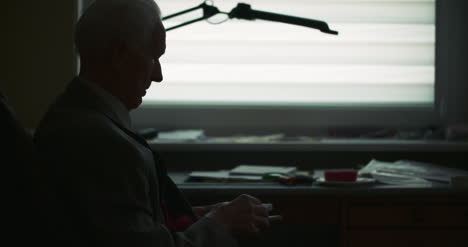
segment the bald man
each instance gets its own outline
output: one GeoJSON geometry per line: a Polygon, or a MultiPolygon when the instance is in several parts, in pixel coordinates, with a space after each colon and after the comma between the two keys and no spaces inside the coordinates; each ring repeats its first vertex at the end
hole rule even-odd
{"type": "Polygon", "coordinates": [[[35,140],[39,151],[49,162],[46,168],[54,177],[54,182],[69,213],[74,216],[74,220],[83,237],[102,246],[237,246],[234,236],[245,233],[254,233],[269,226],[268,207],[256,198],[249,195],[242,195],[230,201],[207,206],[192,207],[168,176],[164,167],[146,142],[132,131],[129,111],[138,107],[152,82],[161,82],[163,78],[159,60],[166,50],[165,33],[158,6],[152,0],[97,0],[83,14],[76,26],[75,42],[80,58],[80,74],[68,84],[66,89],[50,107],[35,133],[35,140]]]}

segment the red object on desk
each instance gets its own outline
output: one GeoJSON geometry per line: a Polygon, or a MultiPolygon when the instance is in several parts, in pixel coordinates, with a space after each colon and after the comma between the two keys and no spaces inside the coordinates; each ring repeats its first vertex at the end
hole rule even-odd
{"type": "Polygon", "coordinates": [[[351,181],[356,181],[357,177],[357,171],[352,169],[336,169],[332,170],[326,170],[324,171],[324,175],[325,181],[348,181],[353,182],[351,181]]]}

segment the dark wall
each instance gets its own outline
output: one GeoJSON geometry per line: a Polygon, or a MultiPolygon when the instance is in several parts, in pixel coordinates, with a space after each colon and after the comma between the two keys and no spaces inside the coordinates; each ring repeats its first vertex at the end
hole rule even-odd
{"type": "Polygon", "coordinates": [[[75,10],[76,0],[69,0],[65,1],[3,1],[2,12],[5,27],[1,37],[5,43],[2,57],[6,66],[5,71],[7,76],[1,79],[0,89],[8,98],[22,124],[29,128],[34,128],[50,103],[74,75],[76,65],[72,39],[73,25],[75,18],[75,10]]]}

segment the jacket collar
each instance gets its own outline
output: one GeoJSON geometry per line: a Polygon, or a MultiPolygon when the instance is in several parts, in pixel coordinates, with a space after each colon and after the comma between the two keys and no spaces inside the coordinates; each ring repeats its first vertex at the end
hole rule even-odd
{"type": "Polygon", "coordinates": [[[127,129],[131,129],[130,116],[128,111],[122,103],[115,97],[103,89],[93,84],[78,77],[75,77],[69,84],[64,93],[68,95],[67,99],[71,99],[67,103],[68,106],[82,107],[100,112],[105,115],[118,125],[127,129]]]}

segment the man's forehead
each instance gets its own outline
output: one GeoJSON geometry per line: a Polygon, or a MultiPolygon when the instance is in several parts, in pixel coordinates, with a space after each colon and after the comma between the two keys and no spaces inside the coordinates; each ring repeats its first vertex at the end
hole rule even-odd
{"type": "Polygon", "coordinates": [[[153,33],[154,37],[160,37],[165,40],[166,34],[165,28],[160,20],[156,21],[154,26],[153,33]]]}
{"type": "Polygon", "coordinates": [[[164,27],[161,21],[157,21],[155,24],[155,26],[153,32],[153,41],[155,46],[156,46],[164,52],[166,47],[166,32],[164,27]]]}

